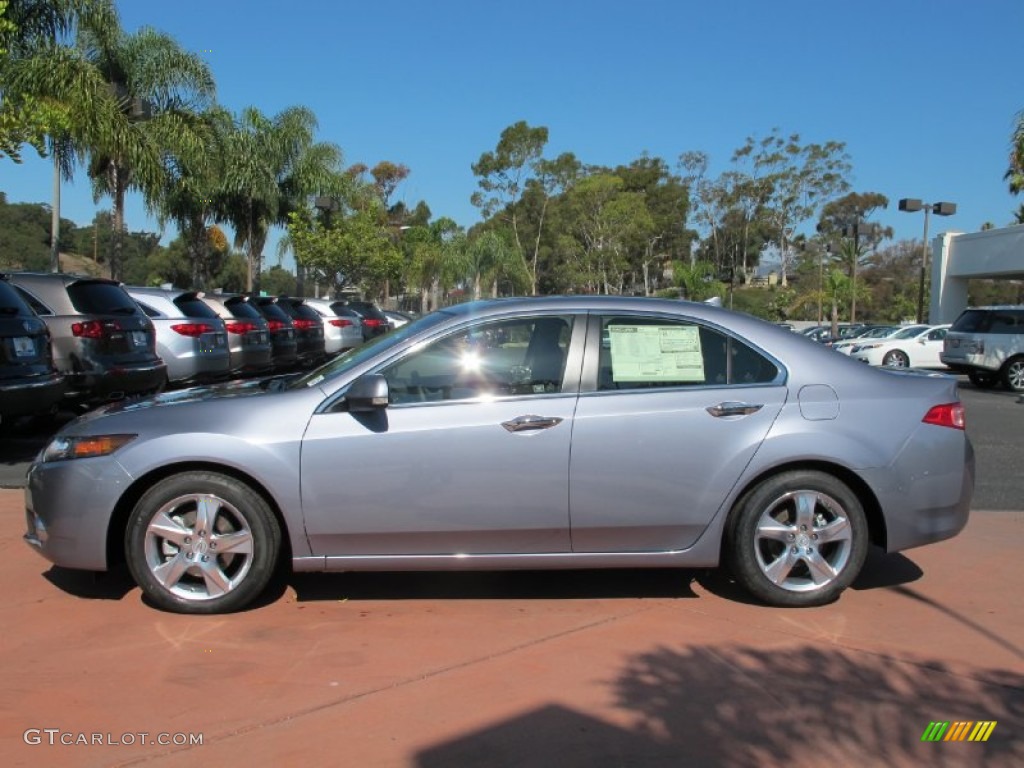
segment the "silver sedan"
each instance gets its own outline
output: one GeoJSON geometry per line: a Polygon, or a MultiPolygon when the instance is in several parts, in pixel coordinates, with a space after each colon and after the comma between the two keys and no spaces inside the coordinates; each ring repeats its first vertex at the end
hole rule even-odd
{"type": "Polygon", "coordinates": [[[955,536],[967,523],[975,465],[953,377],[871,368],[769,323],[717,307],[669,300],[613,297],[549,298],[468,303],[432,313],[304,375],[189,390],[102,408],[65,426],[28,471],[26,542],[59,566],[103,571],[122,558],[152,604],[174,612],[213,613],[242,609],[261,594],[278,565],[302,571],[728,566],[739,583],[758,599],[775,606],[805,607],[833,601],[858,576],[870,544],[894,552],[955,536]]]}

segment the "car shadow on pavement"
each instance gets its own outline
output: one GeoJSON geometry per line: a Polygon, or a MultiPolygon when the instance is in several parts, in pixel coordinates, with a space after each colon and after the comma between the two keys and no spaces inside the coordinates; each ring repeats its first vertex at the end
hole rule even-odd
{"type": "Polygon", "coordinates": [[[53,566],[43,574],[49,582],[67,594],[86,599],[109,600],[120,600],[137,587],[126,566],[118,567],[106,572],[96,572],[70,569],[53,566]]]}
{"type": "Polygon", "coordinates": [[[686,569],[611,569],[607,570],[535,571],[409,572],[377,572],[326,574],[293,574],[289,580],[299,601],[337,600],[496,599],[587,599],[614,598],[696,598],[691,586],[697,572],[686,569]]]}

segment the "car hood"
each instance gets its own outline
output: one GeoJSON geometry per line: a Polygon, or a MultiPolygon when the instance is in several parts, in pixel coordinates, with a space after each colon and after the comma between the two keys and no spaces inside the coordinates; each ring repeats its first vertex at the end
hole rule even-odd
{"type": "Polygon", "coordinates": [[[105,405],[79,417],[75,422],[82,424],[110,415],[121,414],[206,401],[254,397],[264,395],[279,388],[278,382],[282,382],[286,377],[273,377],[257,380],[227,382],[213,385],[196,387],[168,392],[140,399],[123,400],[105,405]]]}

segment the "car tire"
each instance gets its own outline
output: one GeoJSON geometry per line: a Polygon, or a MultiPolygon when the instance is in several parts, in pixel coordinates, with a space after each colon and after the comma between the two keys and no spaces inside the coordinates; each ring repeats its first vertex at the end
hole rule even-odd
{"type": "Polygon", "coordinates": [[[907,354],[900,350],[891,350],[884,355],[882,362],[883,366],[901,368],[905,368],[909,367],[909,358],[907,354]]]}
{"type": "Polygon", "coordinates": [[[171,476],[158,482],[141,497],[131,513],[125,535],[126,557],[130,571],[146,597],[159,608],[176,613],[203,614],[225,613],[245,608],[264,590],[275,570],[281,547],[281,532],[276,518],[265,499],[246,484],[234,478],[214,472],[192,471],[171,476]]]}
{"type": "Polygon", "coordinates": [[[1024,356],[1019,355],[1012,358],[1006,362],[1001,372],[1004,385],[1011,391],[1019,393],[1024,391],[1024,356]]]}
{"type": "Polygon", "coordinates": [[[968,374],[968,379],[973,385],[981,389],[990,389],[996,386],[999,380],[998,375],[994,373],[986,372],[973,371],[968,374]]]}
{"type": "Polygon", "coordinates": [[[737,581],[752,595],[767,604],[782,607],[806,607],[822,605],[834,601],[857,576],[865,560],[869,541],[867,521],[860,501],[848,486],[833,476],[819,471],[799,470],[785,472],[765,480],[745,495],[734,510],[726,538],[725,558],[737,581]]]}

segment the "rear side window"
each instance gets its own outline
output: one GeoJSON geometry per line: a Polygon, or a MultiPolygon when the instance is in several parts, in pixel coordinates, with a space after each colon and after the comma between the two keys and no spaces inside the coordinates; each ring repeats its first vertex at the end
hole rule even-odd
{"type": "Polygon", "coordinates": [[[34,297],[20,287],[14,285],[14,287],[20,296],[32,309],[37,315],[44,316],[48,316],[53,315],[53,312],[34,297]]]}
{"type": "Polygon", "coordinates": [[[275,303],[265,303],[260,305],[260,308],[267,319],[272,319],[290,323],[292,318],[275,303]]]}
{"type": "Polygon", "coordinates": [[[602,319],[602,336],[599,364],[598,389],[603,390],[768,383],[778,378],[779,370],[773,362],[743,342],[714,330],[696,324],[657,318],[613,317],[602,319]]]}
{"type": "Polygon", "coordinates": [[[186,317],[215,319],[219,317],[215,311],[194,294],[185,294],[176,298],[174,302],[186,317]]]}
{"type": "Polygon", "coordinates": [[[148,317],[152,318],[161,316],[160,314],[156,309],[141,301],[135,300],[138,305],[147,316],[148,317]]]}
{"type": "Polygon", "coordinates": [[[247,301],[243,299],[237,299],[235,300],[226,302],[225,305],[231,314],[236,318],[249,319],[259,319],[264,316],[253,306],[247,301]]]}
{"type": "Polygon", "coordinates": [[[386,323],[388,319],[379,308],[368,302],[350,302],[341,305],[347,307],[355,311],[362,316],[367,318],[376,319],[386,323]]]}
{"type": "Polygon", "coordinates": [[[299,304],[294,306],[293,304],[294,316],[299,318],[315,320],[320,320],[320,315],[311,307],[305,304],[299,304]]]}
{"type": "Polygon", "coordinates": [[[67,290],[71,301],[76,310],[84,314],[135,314],[139,312],[139,308],[127,293],[118,284],[103,282],[88,282],[82,281],[70,285],[67,290]]]}
{"type": "Polygon", "coordinates": [[[1009,309],[1005,310],[994,310],[968,309],[959,316],[950,329],[950,332],[996,334],[1019,334],[1024,333],[1024,310],[1009,309]]]}
{"type": "Polygon", "coordinates": [[[4,281],[0,280],[0,315],[7,316],[31,315],[32,311],[28,305],[13,286],[4,281]]]}

